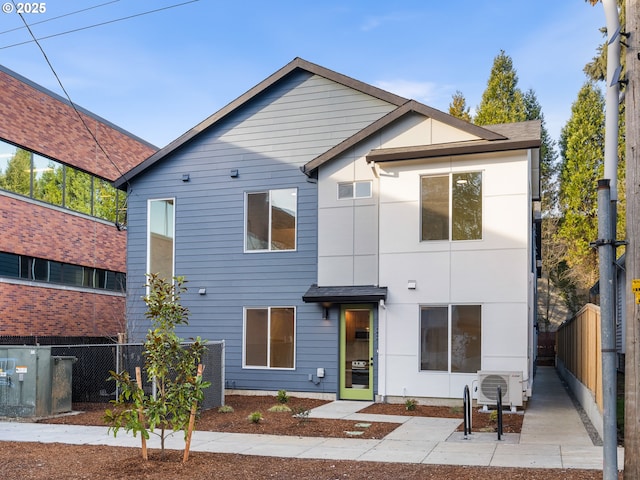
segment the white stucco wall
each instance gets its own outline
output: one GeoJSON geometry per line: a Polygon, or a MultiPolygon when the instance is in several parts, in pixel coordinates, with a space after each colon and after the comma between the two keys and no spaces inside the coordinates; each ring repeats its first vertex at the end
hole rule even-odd
{"type": "Polygon", "coordinates": [[[363,285],[374,284],[388,287],[388,298],[379,309],[378,391],[377,395],[383,397],[420,397],[461,398],[465,385],[473,386],[477,374],[420,371],[420,305],[478,304],[482,305],[482,370],[522,371],[528,378],[531,322],[531,231],[530,166],[528,152],[483,154],[371,165],[367,164],[365,157],[372,149],[457,141],[473,139],[470,135],[429,119],[411,116],[365,142],[320,169],[318,182],[319,202],[318,285],[363,285]],[[483,235],[480,241],[420,241],[420,177],[425,175],[480,171],[483,175],[483,235]],[[353,200],[337,200],[338,182],[372,180],[372,198],[353,200]],[[409,280],[416,282],[416,289],[408,289],[409,280]]]}

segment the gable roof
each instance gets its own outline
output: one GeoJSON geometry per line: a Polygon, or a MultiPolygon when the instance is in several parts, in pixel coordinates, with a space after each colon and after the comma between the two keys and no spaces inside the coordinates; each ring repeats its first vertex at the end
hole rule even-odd
{"type": "Polygon", "coordinates": [[[497,140],[504,140],[507,138],[496,131],[491,130],[472,124],[428,106],[414,100],[410,100],[405,103],[396,109],[362,130],[306,164],[302,169],[305,174],[309,175],[315,170],[323,164],[329,161],[371,135],[389,125],[403,116],[412,113],[418,113],[479,137],[485,141],[489,142],[497,140]]]}
{"type": "Polygon", "coordinates": [[[381,89],[312,63],[298,57],[289,63],[194,127],[149,157],[143,162],[127,172],[114,182],[115,187],[120,188],[130,180],[163,158],[191,140],[204,131],[284,78],[299,69],[315,74],[397,106],[407,103],[407,99],[381,89]]]}
{"type": "Polygon", "coordinates": [[[403,161],[445,156],[452,156],[468,154],[517,150],[533,148],[539,148],[541,144],[541,120],[532,120],[516,123],[491,125],[486,127],[502,137],[497,139],[484,139],[416,146],[374,149],[366,156],[367,162],[384,162],[403,161]]]}
{"type": "Polygon", "coordinates": [[[304,167],[303,171],[307,174],[342,151],[400,117],[410,112],[417,112],[433,118],[484,139],[493,140],[503,138],[500,134],[468,123],[440,111],[381,89],[297,57],[288,64],[176,139],[127,172],[113,183],[118,188],[122,188],[126,183],[152,166],[159,161],[196,137],[201,133],[281,80],[297,70],[303,70],[343,85],[386,102],[397,107],[394,111],[372,124],[315,159],[304,167]]]}

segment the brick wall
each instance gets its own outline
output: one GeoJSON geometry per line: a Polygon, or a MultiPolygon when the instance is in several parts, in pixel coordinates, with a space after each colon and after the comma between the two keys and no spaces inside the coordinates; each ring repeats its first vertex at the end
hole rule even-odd
{"type": "Polygon", "coordinates": [[[83,123],[70,105],[29,84],[25,83],[0,69],[0,137],[11,142],[107,179],[113,181],[155,152],[156,148],[115,128],[105,120],[81,113],[85,123],[107,153],[109,158],[100,149],[83,123]]]}
{"type": "Polygon", "coordinates": [[[126,272],[126,231],[120,231],[113,225],[96,221],[23,200],[19,200],[0,193],[0,219],[2,226],[0,237],[0,251],[23,255],[33,256],[56,261],[122,272],[126,272]]]}
{"type": "Polygon", "coordinates": [[[114,336],[119,332],[125,331],[125,296],[120,296],[88,293],[78,291],[0,283],[0,336],[110,336],[114,336]]]}
{"type": "MultiPolygon", "coordinates": [[[[109,180],[115,180],[155,152],[156,148],[118,128],[104,119],[82,110],[83,123],[70,105],[60,97],[12,72],[0,67],[0,138],[7,141],[109,180]],[[93,136],[100,142],[101,149],[96,143],[93,136]]],[[[24,255],[73,264],[122,272],[126,272],[126,232],[120,231],[113,225],[0,192],[0,251],[24,255]]],[[[27,284],[0,283],[0,335],[19,336],[113,336],[125,330],[125,300],[123,296],[101,294],[27,284]]]]}

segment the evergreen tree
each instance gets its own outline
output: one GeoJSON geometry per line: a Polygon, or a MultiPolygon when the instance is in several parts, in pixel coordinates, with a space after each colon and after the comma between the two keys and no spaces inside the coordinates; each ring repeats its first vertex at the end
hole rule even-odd
{"type": "Polygon", "coordinates": [[[599,88],[592,82],[587,82],[581,89],[572,107],[571,116],[561,133],[560,146],[561,161],[560,176],[559,206],[562,217],[555,240],[566,246],[566,261],[568,277],[575,290],[576,303],[572,305],[572,311],[588,300],[588,289],[598,280],[597,252],[588,245],[596,239],[598,234],[597,215],[597,180],[603,177],[604,136],[604,98],[599,88]]]}
{"type": "Polygon", "coordinates": [[[471,122],[470,108],[466,104],[466,100],[463,94],[458,89],[452,97],[452,101],[449,106],[449,114],[455,117],[459,118],[468,122],[471,122]]]}
{"type": "Polygon", "coordinates": [[[501,51],[494,61],[486,89],[483,93],[481,101],[474,119],[474,124],[483,125],[517,122],[527,120],[523,92],[517,87],[518,79],[512,60],[505,52],[501,51]]]}
{"type": "Polygon", "coordinates": [[[5,173],[0,179],[0,187],[7,190],[20,194],[28,196],[30,195],[31,154],[28,151],[18,148],[12,158],[8,161],[5,173]]]}

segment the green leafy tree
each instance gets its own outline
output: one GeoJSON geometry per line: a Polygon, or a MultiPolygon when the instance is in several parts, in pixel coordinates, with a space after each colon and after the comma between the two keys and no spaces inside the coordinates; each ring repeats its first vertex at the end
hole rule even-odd
{"type": "Polygon", "coordinates": [[[518,86],[518,78],[511,58],[502,50],[494,61],[486,89],[483,93],[481,101],[474,119],[474,124],[483,125],[517,122],[526,120],[524,97],[518,86]]]}
{"type": "Polygon", "coordinates": [[[466,105],[466,100],[462,92],[456,91],[452,97],[452,101],[449,106],[449,114],[455,117],[459,118],[468,122],[472,121],[470,113],[470,108],[466,105]]]}
{"type": "Polygon", "coordinates": [[[23,195],[30,195],[30,187],[31,155],[28,151],[18,148],[12,158],[8,161],[6,169],[1,179],[0,185],[3,189],[23,195]]]}
{"type": "Polygon", "coordinates": [[[600,89],[592,82],[587,82],[581,89],[576,100],[572,106],[571,117],[561,132],[560,147],[561,157],[559,203],[562,219],[558,227],[556,241],[566,245],[566,263],[568,270],[567,278],[575,292],[576,303],[570,307],[574,310],[588,300],[588,289],[596,282],[598,275],[597,252],[588,245],[597,238],[597,180],[603,177],[604,136],[604,100],[600,89]]]}
{"type": "Polygon", "coordinates": [[[65,166],[59,163],[51,161],[43,172],[39,172],[34,183],[34,198],[59,206],[63,205],[63,198],[64,172],[65,166]]]}
{"type": "MultiPolygon", "coordinates": [[[[584,69],[585,74],[594,81],[604,81],[606,78],[607,56],[607,31],[606,26],[600,29],[606,40],[597,48],[597,54],[593,58],[591,62],[587,63],[584,69]]],[[[617,0],[619,15],[619,24],[623,27],[626,23],[626,2],[623,0],[617,0]]],[[[621,45],[621,64],[624,68],[625,62],[624,45],[621,45]]],[[[584,0],[594,6],[601,1],[599,0],[584,0]]]]}
{"type": "Polygon", "coordinates": [[[192,408],[203,400],[204,391],[211,383],[203,381],[198,372],[198,365],[205,349],[205,342],[198,337],[186,347],[174,331],[178,325],[187,325],[188,310],[180,304],[180,295],[186,291],[184,277],[174,277],[173,282],[162,279],[156,274],[150,274],[148,278],[148,294],[143,298],[147,306],[146,317],[152,321],[152,328],[148,331],[144,345],[144,368],[147,378],[155,382],[155,395],[148,395],[127,372],[110,372],[111,378],[117,382],[121,392],[116,400],[112,401],[115,408],[105,411],[105,420],[115,436],[121,427],[137,436],[139,432],[146,441],[157,428],[163,455],[165,450],[165,440],[172,431],[184,431],[186,441],[189,423],[195,413],[192,408]]]}
{"type": "Polygon", "coordinates": [[[79,212],[87,214],[92,214],[92,178],[89,174],[73,168],[66,168],[65,187],[65,206],[70,209],[79,212]]]}

